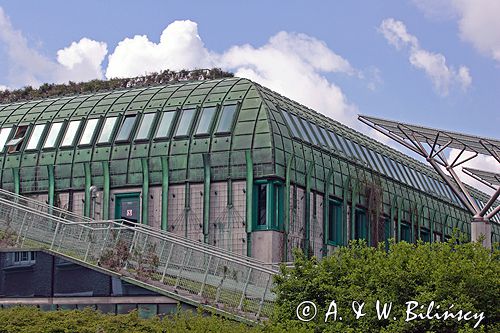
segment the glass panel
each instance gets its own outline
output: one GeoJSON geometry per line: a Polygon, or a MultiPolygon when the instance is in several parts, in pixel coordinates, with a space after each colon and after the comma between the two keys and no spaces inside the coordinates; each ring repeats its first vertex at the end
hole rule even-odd
{"type": "Polygon", "coordinates": [[[151,128],[156,114],[154,113],[148,113],[143,115],[142,121],[137,134],[136,137],[137,140],[141,140],[148,139],[151,128]]]}
{"type": "Polygon", "coordinates": [[[339,135],[337,136],[342,147],[342,151],[347,155],[351,156],[352,154],[350,150],[347,145],[346,140],[345,138],[339,135]]]}
{"type": "Polygon", "coordinates": [[[52,148],[55,146],[58,136],[63,124],[62,122],[57,122],[59,123],[53,123],[50,128],[49,133],[46,140],[44,145],[43,148],[52,148]]]}
{"type": "Polygon", "coordinates": [[[220,116],[216,133],[230,132],[236,112],[237,105],[235,104],[233,105],[228,105],[224,106],[220,116]]]}
{"type": "Polygon", "coordinates": [[[63,138],[61,146],[71,146],[74,144],[74,140],[79,128],[81,122],[80,120],[76,120],[70,122],[67,128],[64,138],[63,138]]]}
{"type": "Polygon", "coordinates": [[[354,238],[357,239],[366,239],[368,230],[367,225],[367,219],[366,214],[364,211],[358,210],[356,208],[355,215],[355,227],[354,238]]]}
{"type": "Polygon", "coordinates": [[[318,141],[314,134],[313,133],[310,127],[308,122],[304,119],[303,118],[299,118],[302,124],[306,130],[309,136],[312,140],[314,144],[318,145],[318,141]]]}
{"type": "Polygon", "coordinates": [[[209,130],[210,130],[213,119],[213,115],[214,116],[216,111],[216,107],[206,107],[208,108],[203,108],[196,132],[196,134],[209,134],[209,130]]]}
{"type": "Polygon", "coordinates": [[[381,156],[385,163],[386,170],[388,175],[395,179],[399,179],[399,178],[393,166],[390,161],[390,159],[383,155],[378,154],[381,156]]]}
{"type": "Polygon", "coordinates": [[[423,174],[420,172],[416,171],[416,174],[422,186],[422,188],[424,191],[428,191],[431,189],[427,186],[429,185],[425,182],[423,174]]]}
{"type": "Polygon", "coordinates": [[[356,156],[355,151],[353,147],[352,142],[348,139],[346,138],[342,138],[344,139],[346,144],[348,148],[347,148],[348,150],[346,151],[349,151],[351,156],[356,156]]]}
{"type": "Polygon", "coordinates": [[[314,132],[321,143],[322,145],[327,146],[327,145],[318,128],[317,125],[311,123],[311,125],[313,129],[314,132]]]}
{"type": "Polygon", "coordinates": [[[106,119],[101,133],[98,140],[98,143],[108,143],[110,142],[110,138],[114,128],[117,118],[118,117],[111,117],[106,119]]]}
{"type": "Polygon", "coordinates": [[[326,140],[328,146],[332,148],[336,148],[333,142],[332,141],[331,137],[329,136],[327,132],[323,127],[319,127],[320,130],[326,140]]]}
{"type": "Polygon", "coordinates": [[[328,224],[329,222],[328,229],[328,240],[336,245],[340,245],[343,241],[342,236],[342,206],[340,203],[329,200],[329,213],[328,220],[329,218],[328,224]]]}
{"type": "Polygon", "coordinates": [[[41,136],[43,133],[45,126],[45,124],[38,124],[40,125],[36,125],[31,136],[27,146],[26,149],[31,150],[36,149],[40,140],[41,136]]]}
{"type": "Polygon", "coordinates": [[[265,184],[259,184],[257,187],[257,203],[258,207],[257,212],[257,225],[266,225],[267,211],[267,185],[265,184]]]}
{"type": "Polygon", "coordinates": [[[299,134],[295,125],[292,121],[288,113],[287,112],[282,110],[282,114],[288,126],[292,132],[293,137],[297,137],[301,138],[300,134],[299,134]]]}
{"type": "Polygon", "coordinates": [[[363,152],[362,152],[360,147],[359,146],[356,142],[352,141],[351,144],[354,149],[353,148],[355,155],[356,156],[361,160],[366,162],[366,158],[364,156],[363,152]]]}
{"type": "Polygon", "coordinates": [[[117,136],[116,141],[126,141],[130,140],[130,136],[136,119],[136,115],[131,115],[133,116],[126,116],[122,124],[119,132],[117,136]]]}
{"type": "Polygon", "coordinates": [[[411,242],[411,226],[405,223],[401,223],[401,241],[411,242]]]}
{"type": "Polygon", "coordinates": [[[172,123],[172,121],[174,117],[176,112],[175,111],[172,111],[168,112],[164,112],[162,115],[159,127],[156,134],[156,138],[165,138],[169,136],[170,130],[172,123]]]}
{"type": "Polygon", "coordinates": [[[0,131],[0,152],[2,152],[4,148],[6,142],[12,130],[11,126],[10,128],[2,128],[0,131]]]}
{"type": "Polygon", "coordinates": [[[334,143],[335,147],[338,151],[344,151],[344,150],[337,135],[333,132],[332,131],[328,131],[328,133],[329,133],[333,143],[334,143]]]}
{"type": "Polygon", "coordinates": [[[185,136],[189,134],[189,130],[196,111],[196,109],[186,109],[181,111],[181,114],[179,122],[177,129],[175,133],[175,136],[185,136]]]}
{"type": "Polygon", "coordinates": [[[416,186],[412,184],[407,174],[403,165],[399,162],[394,162],[397,164],[398,168],[398,169],[403,177],[403,178],[407,185],[416,186]]]}
{"type": "Polygon", "coordinates": [[[86,125],[79,143],[81,145],[90,144],[92,140],[96,127],[98,123],[99,119],[95,118],[96,119],[91,119],[87,121],[86,125]]]}
{"type": "Polygon", "coordinates": [[[305,132],[298,119],[299,118],[292,114],[291,115],[291,116],[295,123],[297,128],[300,133],[301,138],[309,142],[311,142],[310,139],[305,132]]]}

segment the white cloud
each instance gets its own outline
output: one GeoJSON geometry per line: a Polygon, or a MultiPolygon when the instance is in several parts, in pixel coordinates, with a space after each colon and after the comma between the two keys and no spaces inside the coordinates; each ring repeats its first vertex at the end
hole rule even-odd
{"type": "Polygon", "coordinates": [[[349,75],[357,74],[348,61],[331,50],[324,42],[303,34],[280,32],[270,38],[266,44],[259,47],[248,45],[234,46],[224,52],[219,54],[206,48],[198,33],[197,23],[190,21],[174,21],[164,30],[158,43],[154,43],[146,36],[136,36],[122,40],[109,57],[109,63],[106,73],[106,77],[128,77],[165,69],[189,69],[218,66],[234,72],[236,76],[248,78],[344,123],[354,126],[358,126],[355,116],[355,107],[350,104],[340,88],[325,78],[324,73],[343,73],[349,75]]]}
{"type": "Polygon", "coordinates": [[[496,0],[413,0],[413,2],[429,16],[447,19],[454,18],[458,19],[458,25],[460,36],[463,40],[472,44],[476,49],[500,63],[500,22],[499,18],[500,8],[500,1],[496,0]]]}
{"type": "Polygon", "coordinates": [[[79,42],[75,42],[65,49],[58,51],[58,60],[54,61],[43,55],[36,50],[28,46],[28,42],[21,32],[13,27],[9,19],[0,6],[0,42],[5,45],[7,52],[9,64],[9,86],[16,87],[27,85],[37,86],[44,82],[65,82],[69,80],[80,81],[96,78],[102,78],[101,64],[107,52],[105,43],[96,42],[86,38],[81,39],[79,42]]]}
{"type": "Polygon", "coordinates": [[[0,85],[0,91],[10,90],[10,88],[4,85],[0,85]]]}
{"type": "Polygon", "coordinates": [[[162,32],[159,43],[155,43],[149,40],[147,36],[143,35],[141,36],[137,35],[132,38],[126,38],[119,42],[113,53],[109,57],[109,61],[106,73],[106,78],[121,77],[131,77],[141,75],[150,72],[157,72],[165,69],[178,70],[210,67],[214,64],[210,53],[205,47],[198,33],[197,23],[188,20],[184,21],[176,21],[172,23],[162,32]]]}
{"type": "Polygon", "coordinates": [[[387,18],[381,24],[379,29],[389,43],[399,50],[405,48],[409,48],[409,62],[415,67],[424,71],[432,82],[436,92],[443,96],[448,95],[450,88],[454,85],[459,85],[464,91],[471,85],[472,81],[468,68],[464,66],[460,66],[457,72],[453,67],[447,65],[445,56],[439,53],[434,53],[426,50],[420,47],[418,40],[415,36],[408,33],[405,24],[392,18],[387,18]]]}

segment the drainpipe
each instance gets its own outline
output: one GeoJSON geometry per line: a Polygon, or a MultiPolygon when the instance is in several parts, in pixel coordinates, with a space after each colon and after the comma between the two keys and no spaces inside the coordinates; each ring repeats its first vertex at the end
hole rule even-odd
{"type": "Polygon", "coordinates": [[[246,222],[247,244],[247,256],[251,256],[252,251],[251,250],[251,237],[253,218],[253,162],[251,152],[249,149],[245,153],[247,179],[246,180],[246,222]]]}

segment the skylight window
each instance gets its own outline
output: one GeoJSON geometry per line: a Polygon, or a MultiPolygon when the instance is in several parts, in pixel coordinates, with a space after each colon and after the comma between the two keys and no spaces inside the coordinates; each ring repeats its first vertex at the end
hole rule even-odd
{"type": "Polygon", "coordinates": [[[35,126],[27,145],[26,149],[31,150],[37,149],[38,146],[42,135],[45,128],[45,124],[40,124],[35,126]]]}
{"type": "Polygon", "coordinates": [[[316,124],[311,124],[312,127],[314,132],[319,140],[323,146],[327,146],[327,145],[318,128],[316,124]]]}
{"type": "Polygon", "coordinates": [[[149,138],[149,136],[154,119],[156,114],[154,113],[148,113],[143,115],[142,119],[141,124],[138,131],[136,136],[136,140],[144,140],[149,138]]]}
{"type": "Polygon", "coordinates": [[[174,117],[176,112],[174,111],[171,111],[167,112],[163,112],[159,126],[156,134],[156,138],[165,138],[169,137],[170,130],[172,123],[174,117]]]}
{"type": "Polygon", "coordinates": [[[220,116],[217,128],[217,133],[223,133],[230,132],[234,119],[236,112],[237,104],[232,104],[234,105],[228,105],[224,106],[220,116]]]}
{"type": "Polygon", "coordinates": [[[46,140],[44,144],[43,148],[54,148],[56,143],[56,141],[59,136],[63,123],[62,122],[58,122],[56,123],[52,123],[46,140]]]}
{"type": "Polygon", "coordinates": [[[196,130],[196,134],[199,135],[209,134],[210,129],[213,121],[214,116],[216,112],[216,108],[215,106],[213,107],[206,107],[202,109],[200,119],[196,130]]]}
{"type": "Polygon", "coordinates": [[[2,128],[0,131],[0,152],[3,152],[5,144],[12,130],[11,126],[7,128],[2,128]]]}
{"type": "Polygon", "coordinates": [[[179,120],[177,129],[174,136],[178,137],[181,136],[187,136],[191,127],[191,124],[195,114],[196,110],[197,109],[185,109],[181,111],[181,115],[179,120]]]}
{"type": "Polygon", "coordinates": [[[125,117],[122,124],[116,139],[116,141],[126,141],[130,140],[130,136],[134,126],[136,118],[136,115],[130,115],[125,117]]]}
{"type": "Polygon", "coordinates": [[[291,119],[289,114],[285,111],[282,110],[282,114],[284,117],[285,121],[288,125],[291,131],[293,136],[296,137],[301,138],[301,137],[295,125],[291,119]]]}
{"type": "Polygon", "coordinates": [[[110,141],[111,136],[113,132],[117,118],[118,117],[111,117],[106,119],[102,130],[100,135],[98,139],[98,143],[109,143],[110,141]]]}
{"type": "Polygon", "coordinates": [[[66,133],[62,141],[61,145],[62,147],[73,146],[74,144],[75,138],[77,133],[80,126],[81,121],[79,120],[75,120],[70,122],[67,128],[66,133]]]}
{"type": "Polygon", "coordinates": [[[296,127],[300,134],[300,137],[305,140],[309,142],[310,142],[310,140],[306,133],[305,133],[303,128],[299,122],[298,118],[295,115],[291,114],[291,116],[296,126],[296,127]]]}
{"type": "Polygon", "coordinates": [[[81,145],[87,145],[91,143],[94,135],[95,130],[97,126],[99,119],[95,118],[96,119],[91,119],[87,121],[86,125],[79,143],[81,145]]]}
{"type": "Polygon", "coordinates": [[[310,127],[309,128],[309,123],[304,119],[303,118],[299,118],[304,128],[305,128],[309,138],[312,139],[312,142],[317,145],[318,145],[318,141],[314,134],[313,133],[310,127]]]}

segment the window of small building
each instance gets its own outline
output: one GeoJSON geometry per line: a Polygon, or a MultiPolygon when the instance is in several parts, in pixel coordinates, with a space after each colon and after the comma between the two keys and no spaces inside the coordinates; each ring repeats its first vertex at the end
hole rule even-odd
{"type": "Polygon", "coordinates": [[[26,134],[28,128],[27,124],[22,126],[18,126],[15,133],[14,137],[5,144],[6,147],[8,147],[8,153],[13,153],[18,151],[21,149],[22,143],[26,134]]]}
{"type": "Polygon", "coordinates": [[[37,149],[42,135],[46,125],[44,124],[39,124],[34,127],[34,128],[30,138],[26,147],[27,150],[33,150],[37,149]]]}
{"type": "Polygon", "coordinates": [[[254,225],[257,230],[282,230],[282,219],[284,198],[283,197],[283,185],[278,181],[270,180],[268,181],[260,181],[255,184],[254,191],[254,202],[255,206],[254,217],[254,225]]]}
{"type": "Polygon", "coordinates": [[[56,144],[57,139],[61,130],[63,123],[61,122],[55,122],[57,123],[52,123],[48,134],[45,142],[43,146],[43,148],[54,148],[56,144]]]}
{"type": "Polygon", "coordinates": [[[365,210],[359,209],[355,209],[354,232],[354,239],[358,240],[363,239],[367,240],[368,234],[368,228],[367,215],[365,210]]]}
{"type": "Polygon", "coordinates": [[[2,128],[0,131],[0,152],[3,152],[5,145],[6,142],[12,130],[11,126],[7,128],[2,128]]]}
{"type": "Polygon", "coordinates": [[[335,246],[343,245],[343,236],[342,232],[343,228],[342,204],[340,202],[333,200],[329,200],[328,223],[328,242],[332,245],[337,245],[335,246]]]}
{"type": "Polygon", "coordinates": [[[73,120],[75,121],[70,121],[68,126],[64,137],[63,138],[61,145],[63,147],[73,146],[74,144],[76,135],[78,132],[81,122],[80,120],[73,120]]]}
{"type": "Polygon", "coordinates": [[[180,137],[189,135],[190,128],[196,112],[196,109],[182,109],[181,112],[180,119],[179,119],[177,128],[174,136],[176,137],[180,137]]]}
{"type": "Polygon", "coordinates": [[[86,145],[91,144],[99,119],[95,118],[96,119],[92,119],[88,120],[86,124],[81,138],[79,144],[82,145],[86,145]]]}
{"type": "Polygon", "coordinates": [[[145,140],[149,138],[150,136],[151,129],[154,122],[154,119],[156,115],[155,113],[146,113],[148,114],[143,114],[141,123],[140,125],[135,139],[138,140],[145,140]]]}
{"type": "Polygon", "coordinates": [[[413,242],[412,241],[411,224],[405,222],[401,222],[400,237],[400,241],[405,241],[409,243],[413,242]]]}
{"type": "Polygon", "coordinates": [[[213,119],[217,109],[214,105],[213,107],[205,107],[202,109],[200,119],[198,123],[195,135],[206,135],[210,134],[210,130],[212,126],[213,119]]]}
{"type": "Polygon", "coordinates": [[[176,113],[176,111],[170,111],[166,112],[163,112],[161,116],[161,120],[155,137],[158,138],[168,138],[173,120],[176,113]]]}
{"type": "Polygon", "coordinates": [[[257,192],[257,226],[265,226],[267,223],[267,184],[259,184],[256,186],[257,192]]]}
{"type": "Polygon", "coordinates": [[[116,141],[129,141],[136,119],[136,115],[129,115],[125,117],[123,121],[120,129],[117,136],[116,141]]]}
{"type": "Polygon", "coordinates": [[[7,259],[8,265],[15,266],[22,266],[35,264],[36,260],[36,252],[34,251],[21,251],[17,252],[13,252],[9,253],[7,259]]]}
{"type": "Polygon", "coordinates": [[[216,133],[229,133],[231,130],[234,120],[236,113],[237,107],[236,103],[231,105],[226,105],[224,106],[220,115],[217,127],[216,133]]]}
{"type": "Polygon", "coordinates": [[[420,239],[424,242],[429,242],[431,241],[430,236],[430,231],[427,229],[421,228],[420,231],[420,239]]]}
{"type": "Polygon", "coordinates": [[[100,143],[109,143],[117,120],[117,117],[110,117],[105,119],[105,121],[100,135],[97,142],[100,143]]]}

